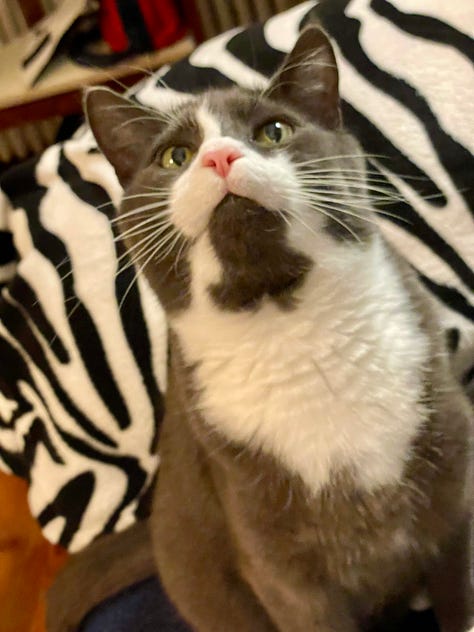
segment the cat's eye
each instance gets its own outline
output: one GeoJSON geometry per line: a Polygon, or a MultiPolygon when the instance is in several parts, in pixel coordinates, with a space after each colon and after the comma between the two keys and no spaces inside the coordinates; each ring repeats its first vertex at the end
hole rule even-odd
{"type": "Polygon", "coordinates": [[[194,153],[189,147],[183,146],[171,146],[164,150],[161,156],[160,165],[167,169],[176,169],[188,164],[192,160],[194,153]]]}
{"type": "Polygon", "coordinates": [[[278,145],[284,142],[293,134],[293,128],[289,125],[281,121],[271,121],[256,130],[254,137],[255,142],[266,147],[270,147],[278,145]]]}

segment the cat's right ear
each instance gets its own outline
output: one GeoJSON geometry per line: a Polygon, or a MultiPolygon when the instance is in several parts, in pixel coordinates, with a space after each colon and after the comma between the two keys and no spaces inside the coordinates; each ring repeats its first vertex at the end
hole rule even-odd
{"type": "Polygon", "coordinates": [[[158,114],[154,117],[152,111],[142,107],[130,100],[105,87],[89,88],[85,93],[83,103],[88,122],[101,150],[114,168],[121,184],[125,189],[141,165],[151,138],[158,134],[163,125],[163,121],[158,114]]]}
{"type": "Polygon", "coordinates": [[[266,92],[271,98],[284,101],[326,128],[335,129],[342,125],[338,86],[338,73],[335,55],[328,36],[318,24],[312,24],[304,29],[300,35],[292,51],[287,55],[282,66],[272,78],[266,92]]]}

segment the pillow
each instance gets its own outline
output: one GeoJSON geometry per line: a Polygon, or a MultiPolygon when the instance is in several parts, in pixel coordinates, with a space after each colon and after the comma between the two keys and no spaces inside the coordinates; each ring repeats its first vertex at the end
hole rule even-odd
{"type": "MultiPolygon", "coordinates": [[[[84,127],[73,139],[49,148],[42,156],[12,169],[0,179],[0,243],[7,244],[0,260],[0,282],[6,280],[0,300],[0,465],[29,479],[29,502],[48,539],[76,551],[101,534],[125,528],[148,510],[148,494],[158,463],[154,445],[163,411],[162,394],[166,387],[166,325],[162,310],[144,280],[130,266],[112,221],[121,193],[115,174],[97,148],[91,133],[84,127]]],[[[173,91],[198,91],[208,86],[264,83],[292,47],[301,28],[310,19],[319,19],[330,34],[339,64],[343,115],[363,146],[373,181],[398,192],[405,199],[382,209],[378,219],[387,238],[408,259],[432,293],[456,361],[457,374],[467,385],[473,381],[474,309],[473,156],[472,105],[474,97],[471,0],[448,3],[430,0],[418,1],[416,14],[410,13],[410,0],[327,0],[320,3],[307,2],[260,25],[230,31],[199,46],[189,58],[146,79],[133,90],[135,99],[156,109],[173,91]]]]}

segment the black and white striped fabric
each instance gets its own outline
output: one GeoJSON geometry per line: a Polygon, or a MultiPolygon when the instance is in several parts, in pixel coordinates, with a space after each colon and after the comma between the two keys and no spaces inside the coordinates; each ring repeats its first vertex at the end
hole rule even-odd
{"type": "MultiPolygon", "coordinates": [[[[30,505],[49,539],[76,551],[104,532],[123,529],[146,511],[148,491],[156,470],[155,439],[162,412],[161,393],[166,389],[166,326],[160,306],[142,279],[136,280],[110,222],[122,193],[112,168],[98,151],[89,130],[83,129],[72,140],[49,148],[40,158],[8,171],[0,180],[0,281],[3,285],[0,307],[0,466],[30,480],[30,505]]],[[[158,108],[168,94],[162,84],[175,91],[192,91],[235,83],[250,85],[264,83],[292,47],[299,31],[310,18],[320,20],[332,38],[340,68],[340,86],[346,123],[355,132],[384,185],[398,190],[406,200],[388,208],[393,216],[379,218],[387,238],[406,256],[433,294],[457,360],[457,371],[468,387],[473,378],[474,350],[474,198],[472,182],[474,171],[474,89],[473,56],[474,8],[471,0],[417,0],[323,0],[319,3],[307,2],[260,25],[228,32],[202,45],[187,59],[138,85],[134,94],[141,103],[158,108]]]]}

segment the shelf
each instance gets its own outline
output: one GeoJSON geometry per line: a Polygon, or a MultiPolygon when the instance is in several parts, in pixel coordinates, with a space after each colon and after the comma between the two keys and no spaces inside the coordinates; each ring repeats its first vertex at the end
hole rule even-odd
{"type": "Polygon", "coordinates": [[[128,79],[126,83],[130,84],[132,79],[136,80],[148,71],[152,71],[164,65],[173,63],[190,54],[195,46],[193,38],[188,36],[166,48],[130,58],[122,63],[106,68],[88,68],[75,63],[65,58],[60,58],[52,62],[34,87],[22,86],[20,67],[22,42],[14,41],[0,48],[0,129],[59,114],[64,115],[80,108],[80,94],[86,85],[109,84],[114,81],[128,79]],[[35,113],[35,107],[39,110],[35,113]]]}

